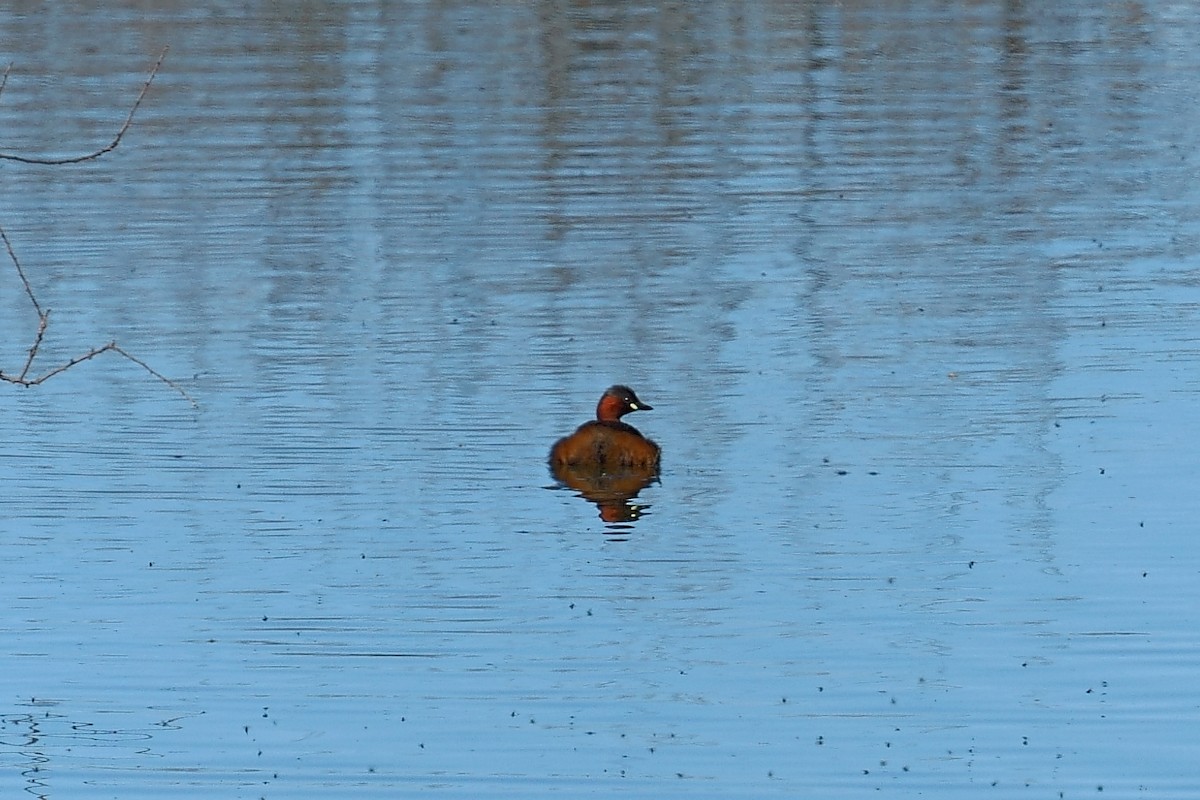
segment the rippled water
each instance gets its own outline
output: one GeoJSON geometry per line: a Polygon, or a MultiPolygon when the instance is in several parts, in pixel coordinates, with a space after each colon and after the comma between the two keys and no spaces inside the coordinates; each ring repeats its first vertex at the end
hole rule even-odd
{"type": "MultiPolygon", "coordinates": [[[[534,796],[759,797],[964,796],[1197,796],[1200,563],[1194,538],[1200,293],[1196,11],[1189,4],[971,4],[927,10],[902,4],[491,5],[346,3],[291,6],[45,8],[30,3],[0,11],[9,77],[0,99],[0,152],[57,156],[88,152],[112,138],[163,45],[169,55],[121,147],[104,158],[68,168],[1,163],[0,220],[51,319],[37,363],[46,370],[112,340],[183,386],[199,409],[131,363],[108,353],[29,389],[3,384],[0,608],[0,786],[5,797],[534,796]],[[665,448],[661,480],[642,489],[620,523],[551,478],[544,460],[550,444],[589,416],[602,389],[619,380],[656,408],[630,419],[665,448]]],[[[18,373],[38,324],[10,262],[0,264],[0,370],[18,373]]]]}

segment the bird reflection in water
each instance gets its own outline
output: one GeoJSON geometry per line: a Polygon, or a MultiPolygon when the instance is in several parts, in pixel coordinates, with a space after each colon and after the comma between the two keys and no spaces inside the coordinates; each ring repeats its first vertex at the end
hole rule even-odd
{"type": "Polygon", "coordinates": [[[619,419],[632,411],[652,410],[651,406],[640,401],[631,388],[617,384],[604,392],[597,405],[596,419],[583,424],[574,433],[557,441],[551,449],[549,460],[551,471],[557,481],[598,506],[601,519],[608,523],[630,523],[637,520],[649,507],[633,502],[640,492],[658,479],[661,451],[657,444],[643,436],[636,428],[619,419]]]}
{"type": "Polygon", "coordinates": [[[552,463],[551,471],[555,479],[561,484],[577,492],[579,496],[596,504],[601,520],[611,524],[636,522],[650,506],[634,502],[640,492],[658,479],[658,468],[626,469],[619,472],[611,473],[591,467],[552,463]]]}

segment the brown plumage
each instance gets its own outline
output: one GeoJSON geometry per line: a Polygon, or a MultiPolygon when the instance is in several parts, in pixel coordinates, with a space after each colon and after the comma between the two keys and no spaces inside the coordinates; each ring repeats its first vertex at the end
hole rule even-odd
{"type": "Polygon", "coordinates": [[[557,441],[551,449],[550,460],[552,465],[577,467],[609,472],[622,469],[657,470],[660,460],[660,447],[630,425],[619,420],[622,416],[633,411],[648,410],[653,408],[640,401],[630,387],[615,385],[606,390],[597,405],[596,420],[584,423],[572,434],[557,441]]]}

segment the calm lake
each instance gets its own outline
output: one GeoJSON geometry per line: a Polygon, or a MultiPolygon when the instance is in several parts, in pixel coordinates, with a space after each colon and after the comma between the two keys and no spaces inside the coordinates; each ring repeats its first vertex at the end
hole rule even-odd
{"type": "MultiPolygon", "coordinates": [[[[1200,6],[1172,2],[949,3],[347,3],[13,3],[0,10],[0,67],[12,63],[0,95],[0,223],[49,322],[27,379],[112,342],[179,386],[196,404],[119,353],[105,353],[30,387],[1,382],[0,796],[46,798],[541,797],[751,798],[1200,797],[1200,468],[1200,6]],[[601,391],[627,383],[655,410],[626,418],[664,448],[661,476],[610,507],[556,482],[546,467],[549,445],[592,416],[601,391]],[[72,158],[111,143],[165,46],[166,58],[116,150],[76,165],[34,165],[7,157],[72,158]]],[[[39,320],[10,254],[0,251],[0,371],[21,376],[39,320]]]]}

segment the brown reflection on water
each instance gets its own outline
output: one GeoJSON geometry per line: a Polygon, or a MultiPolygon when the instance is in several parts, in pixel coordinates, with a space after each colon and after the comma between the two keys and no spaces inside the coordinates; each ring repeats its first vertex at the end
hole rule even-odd
{"type": "Polygon", "coordinates": [[[551,463],[551,473],[560,484],[577,492],[580,497],[596,504],[600,519],[611,524],[636,522],[648,509],[650,505],[635,503],[636,498],[641,491],[659,479],[658,468],[627,468],[615,473],[602,470],[592,466],[576,466],[551,463]]]}

